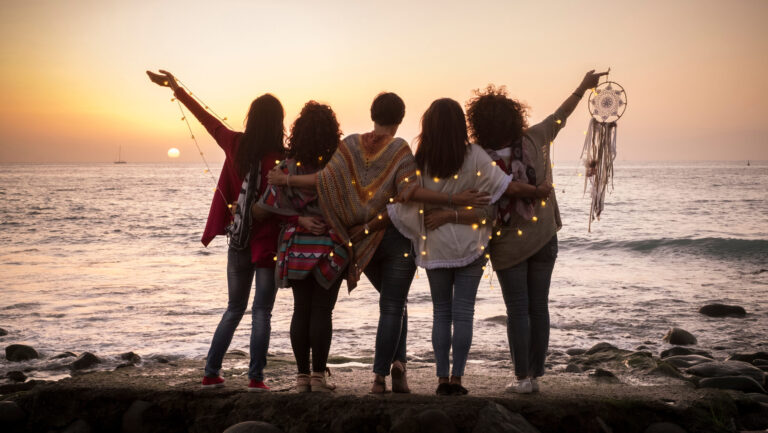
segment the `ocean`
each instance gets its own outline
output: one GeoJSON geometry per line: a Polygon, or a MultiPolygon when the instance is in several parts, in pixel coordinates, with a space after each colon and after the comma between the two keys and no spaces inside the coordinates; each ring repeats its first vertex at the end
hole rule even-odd
{"type": "MultiPolygon", "coordinates": [[[[131,350],[145,357],[204,358],[215,327],[227,304],[226,267],[226,238],[218,237],[207,249],[199,242],[215,185],[201,164],[101,164],[50,165],[0,164],[0,327],[8,331],[0,344],[27,343],[47,357],[64,351],[91,352],[107,359],[131,350]]],[[[578,163],[561,163],[553,171],[564,226],[550,293],[551,351],[562,351],[574,347],[587,348],[602,340],[628,350],[643,345],[656,353],[667,346],[661,339],[670,327],[682,327],[697,336],[699,345],[720,357],[738,351],[768,350],[768,162],[744,162],[616,162],[614,192],[607,197],[602,219],[587,232],[589,198],[582,195],[583,181],[578,163]],[[749,314],[743,318],[714,319],[698,314],[700,306],[715,302],[744,306],[749,314]]],[[[331,355],[362,359],[372,356],[378,316],[378,294],[365,279],[350,295],[343,284],[334,315],[334,333],[331,355]]],[[[498,284],[486,275],[478,291],[471,362],[501,361],[509,358],[503,318],[505,310],[498,284]]],[[[431,304],[426,273],[421,269],[410,290],[408,352],[413,359],[431,359],[431,304]]],[[[290,356],[289,325],[292,312],[291,290],[280,290],[274,307],[270,354],[290,356]]],[[[248,310],[230,347],[247,351],[250,323],[248,310]]],[[[8,364],[0,354],[0,369],[8,364]]]]}

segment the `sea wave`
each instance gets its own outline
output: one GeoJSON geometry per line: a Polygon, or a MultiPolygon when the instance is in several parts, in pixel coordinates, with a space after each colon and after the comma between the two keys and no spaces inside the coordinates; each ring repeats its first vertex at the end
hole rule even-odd
{"type": "Polygon", "coordinates": [[[585,242],[578,240],[564,240],[560,243],[562,248],[578,248],[590,250],[604,250],[617,249],[643,253],[654,252],[660,252],[676,254],[686,254],[698,256],[707,256],[727,260],[768,260],[768,240],[760,239],[747,239],[706,237],[704,238],[665,238],[613,241],[608,240],[585,242]]]}

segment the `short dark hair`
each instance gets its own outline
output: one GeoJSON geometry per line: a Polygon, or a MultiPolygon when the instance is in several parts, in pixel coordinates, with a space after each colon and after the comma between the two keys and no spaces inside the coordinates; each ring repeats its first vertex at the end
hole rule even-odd
{"type": "Polygon", "coordinates": [[[403,101],[397,94],[390,92],[381,92],[374,100],[371,106],[371,119],[376,123],[382,126],[393,126],[401,123],[405,113],[405,105],[403,101]]]}

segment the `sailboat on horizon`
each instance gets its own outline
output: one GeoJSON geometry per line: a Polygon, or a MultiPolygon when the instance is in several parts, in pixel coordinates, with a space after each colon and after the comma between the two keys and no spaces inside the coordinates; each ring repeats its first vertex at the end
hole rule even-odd
{"type": "Polygon", "coordinates": [[[125,164],[128,162],[121,159],[121,148],[122,146],[120,144],[118,154],[118,158],[115,162],[114,160],[114,164],[125,164]]]}

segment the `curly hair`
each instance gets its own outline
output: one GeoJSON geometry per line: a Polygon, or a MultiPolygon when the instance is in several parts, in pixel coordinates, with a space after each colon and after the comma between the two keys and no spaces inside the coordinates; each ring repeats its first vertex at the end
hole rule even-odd
{"type": "Polygon", "coordinates": [[[524,104],[507,96],[506,86],[497,87],[490,83],[485,89],[475,89],[473,97],[466,103],[467,115],[471,137],[476,143],[482,147],[496,150],[509,145],[519,139],[527,125],[527,113],[528,107],[524,104]]]}
{"type": "Polygon", "coordinates": [[[342,134],[336,116],[330,106],[310,100],[303,107],[297,119],[293,123],[288,140],[287,158],[292,158],[310,167],[323,168],[337,148],[342,134]]]}

